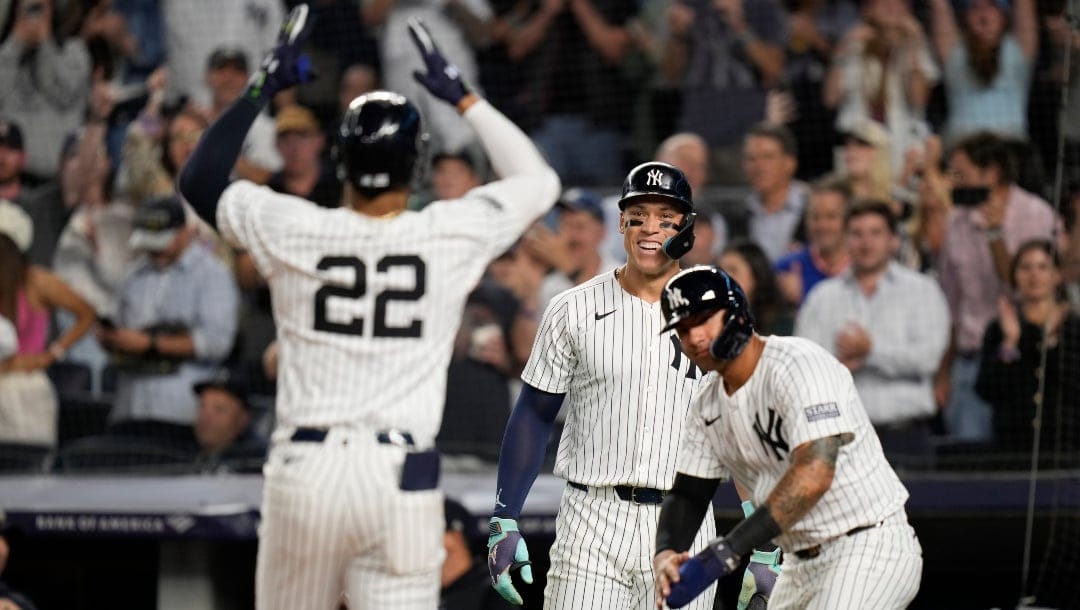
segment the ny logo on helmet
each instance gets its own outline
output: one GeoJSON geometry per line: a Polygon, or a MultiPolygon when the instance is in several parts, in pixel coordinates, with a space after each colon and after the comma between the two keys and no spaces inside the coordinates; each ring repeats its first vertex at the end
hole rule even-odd
{"type": "Polygon", "coordinates": [[[668,302],[670,310],[675,310],[681,307],[690,305],[690,301],[683,296],[680,288],[675,287],[670,289],[668,292],[668,302]]]}
{"type": "Polygon", "coordinates": [[[663,174],[661,170],[657,169],[652,169],[647,174],[647,179],[646,186],[661,186],[662,184],[663,174]]]}

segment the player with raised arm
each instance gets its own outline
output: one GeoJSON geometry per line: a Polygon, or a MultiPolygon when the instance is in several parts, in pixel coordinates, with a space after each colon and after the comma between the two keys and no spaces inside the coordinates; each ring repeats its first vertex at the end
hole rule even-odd
{"type": "Polygon", "coordinates": [[[773,539],[785,551],[783,568],[768,603],[770,610],[797,608],[861,609],[904,608],[916,596],[921,578],[922,550],[903,508],[909,494],[885,458],[847,369],[819,345],[798,337],[758,336],[744,291],[721,268],[702,266],[682,271],[667,282],[662,298],[667,331],[674,329],[687,356],[709,374],[701,382],[687,416],[674,484],[660,515],[655,554],[656,608],[685,606],[718,578],[732,571],[754,546],[773,539]],[[732,477],[751,493],[757,509],[728,533],[711,541],[706,549],[692,557],[688,551],[719,481],[732,477]]]}
{"type": "Polygon", "coordinates": [[[352,101],[337,134],[335,159],[345,183],[342,208],[330,209],[241,180],[230,183],[228,177],[250,123],[276,92],[308,80],[311,72],[299,49],[308,30],[306,4],[291,11],[278,42],[243,95],[207,131],[180,176],[179,189],[200,214],[236,246],[247,249],[270,287],[280,349],[275,429],[265,477],[256,578],[257,608],[336,608],[343,591],[351,608],[431,609],[437,607],[443,531],[443,498],[438,486],[438,454],[431,448],[439,427],[452,342],[468,295],[489,262],[510,247],[527,227],[552,206],[561,190],[558,178],[526,136],[504,116],[468,89],[418,21],[409,30],[428,68],[415,76],[432,94],[457,108],[476,132],[501,179],[468,192],[461,200],[434,203],[419,213],[405,210],[412,176],[421,163],[426,139],[421,117],[410,101],[392,92],[371,92],[352,101]]]}

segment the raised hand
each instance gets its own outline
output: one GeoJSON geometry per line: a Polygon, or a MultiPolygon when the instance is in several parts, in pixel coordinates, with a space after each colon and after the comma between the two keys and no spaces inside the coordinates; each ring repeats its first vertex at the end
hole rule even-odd
{"type": "Polygon", "coordinates": [[[438,48],[423,22],[416,18],[409,18],[408,27],[411,38],[421,54],[426,67],[426,72],[414,71],[414,78],[434,96],[456,106],[464,97],[470,93],[470,89],[463,80],[458,67],[449,62],[438,48]]]}
{"type": "Polygon", "coordinates": [[[278,92],[315,79],[315,75],[309,58],[301,53],[301,48],[311,33],[312,22],[309,16],[309,7],[304,3],[292,9],[281,28],[276,45],[265,57],[259,69],[253,76],[244,95],[259,103],[264,104],[278,92]]]}

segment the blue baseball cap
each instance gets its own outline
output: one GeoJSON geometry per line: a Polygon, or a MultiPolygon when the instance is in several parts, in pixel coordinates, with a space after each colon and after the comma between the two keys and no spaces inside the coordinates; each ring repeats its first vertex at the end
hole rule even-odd
{"type": "Polygon", "coordinates": [[[559,200],[556,205],[559,209],[566,210],[582,211],[591,215],[601,223],[604,223],[605,217],[602,202],[599,196],[591,191],[581,188],[572,188],[565,191],[559,200]]]}
{"type": "MultiPolygon", "coordinates": [[[[1011,4],[1010,0],[992,0],[1002,12],[1009,13],[1011,10],[1011,4]]],[[[967,10],[975,0],[960,0],[960,5],[963,10],[967,10]]]]}

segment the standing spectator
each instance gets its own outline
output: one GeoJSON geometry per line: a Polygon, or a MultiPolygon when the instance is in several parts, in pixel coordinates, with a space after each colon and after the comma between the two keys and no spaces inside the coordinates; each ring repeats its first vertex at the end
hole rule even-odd
{"type": "Polygon", "coordinates": [[[844,220],[852,200],[850,188],[846,181],[827,177],[815,184],[811,192],[806,214],[806,223],[808,242],[805,246],[779,259],[774,266],[781,291],[787,301],[793,305],[799,306],[814,286],[823,279],[837,275],[847,268],[849,260],[844,244],[843,231],[844,220]]]}
{"type": "Polygon", "coordinates": [[[892,158],[900,162],[909,148],[920,145],[929,131],[924,120],[931,89],[940,77],[922,27],[910,10],[909,0],[870,0],[863,3],[863,19],[847,35],[839,48],[825,84],[824,97],[826,106],[838,108],[837,129],[842,132],[853,130],[861,121],[874,120],[884,124],[891,135],[892,158]]]}
{"type": "MultiPolygon", "coordinates": [[[[870,119],[859,119],[844,134],[844,143],[842,151],[842,165],[836,173],[848,182],[851,188],[853,198],[857,200],[874,200],[892,202],[893,173],[891,161],[890,136],[885,126],[878,122],[870,119]]],[[[894,214],[899,211],[894,209],[894,214]]]]}
{"type": "Polygon", "coordinates": [[[55,31],[53,0],[15,0],[14,5],[14,21],[7,39],[0,43],[0,113],[21,126],[24,130],[27,157],[25,170],[35,183],[44,181],[57,172],[57,166],[64,137],[79,126],[90,85],[90,58],[84,42],[77,38],[61,38],[55,31]]]}
{"type": "Polygon", "coordinates": [[[743,289],[750,303],[755,316],[755,327],[764,335],[792,335],[795,323],[795,312],[780,291],[776,276],[770,262],[762,249],[755,243],[747,239],[736,239],[723,252],[719,258],[719,264],[743,289]]]}
{"type": "Polygon", "coordinates": [[[150,420],[170,425],[178,431],[190,430],[194,420],[191,405],[191,384],[208,378],[232,347],[236,330],[237,300],[236,287],[227,269],[200,245],[192,244],[193,228],[188,224],[183,206],[178,196],[166,196],[144,202],[137,211],[131,241],[132,249],[145,251],[147,255],[124,284],[113,328],[100,328],[97,335],[102,344],[111,351],[121,369],[117,382],[116,400],[110,418],[115,423],[127,420],[150,420]]]}
{"type": "Polygon", "coordinates": [[[852,372],[855,384],[890,462],[906,458],[923,465],[930,456],[930,418],[937,410],[933,389],[933,379],[948,343],[949,323],[947,302],[936,280],[898,264],[893,258],[899,246],[898,222],[886,202],[874,201],[857,204],[847,215],[844,228],[846,245],[852,264],[848,270],[835,277],[823,280],[807,298],[798,312],[795,334],[811,339],[829,351],[852,372]]]}
{"type": "Polygon", "coordinates": [[[784,79],[797,109],[797,117],[788,125],[799,143],[798,176],[807,179],[825,174],[832,169],[832,149],[835,143],[828,135],[834,128],[836,111],[825,105],[822,93],[836,47],[843,37],[860,20],[855,0],[786,0],[789,11],[789,34],[785,58],[784,79]]]}
{"type": "Polygon", "coordinates": [[[532,62],[531,81],[523,88],[529,93],[530,109],[526,124],[535,125],[530,134],[564,182],[590,186],[617,184],[622,174],[622,134],[630,129],[632,88],[619,68],[634,46],[627,26],[639,8],[635,0],[548,0],[540,3],[535,12],[515,32],[509,44],[509,54],[512,59],[532,62]]]}
{"type": "Polygon", "coordinates": [[[1030,239],[1049,239],[1055,229],[1055,212],[1046,202],[1016,185],[1016,162],[1007,143],[993,134],[981,133],[966,138],[956,145],[950,157],[949,168],[953,178],[952,199],[955,207],[950,219],[940,257],[940,280],[949,303],[953,325],[951,350],[938,375],[937,398],[943,404],[948,396],[945,418],[950,435],[964,441],[990,441],[992,437],[991,409],[974,391],[984,331],[997,312],[996,304],[1009,282],[1012,253],[1030,239]]]}
{"type": "Polygon", "coordinates": [[[22,176],[26,161],[22,131],[17,124],[5,119],[0,119],[0,198],[15,203],[21,203],[25,192],[22,176]]]}
{"type": "Polygon", "coordinates": [[[680,129],[701,134],[709,144],[712,154],[713,180],[722,184],[744,183],[740,169],[741,145],[749,127],[765,118],[764,111],[767,91],[779,83],[783,71],[786,34],[785,12],[775,0],[674,0],[670,10],[671,35],[665,62],[669,75],[681,77],[683,101],[680,129]]]}
{"type": "Polygon", "coordinates": [[[432,96],[413,79],[413,72],[423,69],[422,57],[416,52],[407,32],[407,21],[412,18],[422,19],[449,62],[457,66],[462,78],[469,83],[479,83],[474,51],[468,37],[466,24],[484,23],[491,19],[492,13],[487,0],[364,0],[362,10],[364,23],[369,27],[381,26],[380,41],[381,75],[387,89],[403,95],[418,105],[430,130],[433,143],[437,149],[459,150],[475,142],[475,138],[469,126],[453,109],[432,96]]]}
{"type": "Polygon", "coordinates": [[[27,215],[11,202],[0,200],[0,315],[15,324],[18,344],[17,353],[0,362],[0,440],[52,445],[56,444],[57,400],[52,385],[44,371],[50,365],[64,358],[67,351],[91,326],[94,318],[92,309],[60,279],[44,268],[29,264],[25,256],[33,235],[32,223],[27,215]],[[52,342],[48,342],[50,314],[57,310],[66,310],[76,317],[77,322],[61,336],[52,342]]]}
{"type": "Polygon", "coordinates": [[[793,135],[785,127],[760,124],[750,129],[745,138],[743,148],[743,170],[753,191],[745,199],[746,221],[733,219],[729,224],[733,235],[748,234],[766,253],[771,261],[777,261],[800,245],[804,211],[807,205],[810,188],[804,183],[794,179],[798,163],[797,145],[793,135]]]}
{"type": "Polygon", "coordinates": [[[212,100],[205,79],[205,71],[212,52],[224,45],[241,51],[247,62],[261,59],[274,45],[279,26],[285,16],[282,0],[185,0],[161,2],[161,12],[164,22],[164,39],[169,75],[170,94],[186,95],[199,106],[208,106],[212,100]]]}
{"type": "Polygon", "coordinates": [[[944,68],[944,79],[949,106],[949,113],[945,129],[946,141],[951,143],[979,131],[988,130],[1002,135],[1025,139],[1028,135],[1027,122],[1027,106],[1034,61],[1038,47],[1038,24],[1034,0],[1018,0],[1010,13],[1010,0],[962,0],[963,11],[958,25],[950,0],[931,0],[934,45],[944,68]]]}
{"type": "Polygon", "coordinates": [[[1080,419],[1080,380],[1075,373],[1075,367],[1080,358],[1080,319],[1061,298],[1061,271],[1059,259],[1051,241],[1039,239],[1027,242],[1020,247],[1012,262],[1011,286],[1017,291],[1018,303],[1002,295],[997,302],[998,317],[987,327],[981,348],[982,358],[975,389],[992,407],[995,446],[1004,452],[1031,453],[1036,430],[1040,435],[1041,451],[1050,456],[1057,451],[1075,451],[1078,447],[1074,432],[1080,419]],[[1042,419],[1034,423],[1040,390],[1043,403],[1042,419]],[[1043,370],[1042,349],[1045,342],[1047,353],[1043,370]]]}
{"type": "MultiPolygon", "coordinates": [[[[206,83],[211,95],[210,105],[204,110],[208,122],[212,122],[241,95],[249,81],[249,64],[246,56],[240,48],[219,47],[210,55],[206,69],[206,83]]],[[[275,123],[273,118],[264,112],[258,115],[245,141],[241,156],[234,169],[238,177],[262,184],[266,183],[271,174],[281,170],[282,160],[275,146],[275,123]]]]}
{"type": "Polygon", "coordinates": [[[338,207],[341,202],[341,184],[331,166],[324,159],[325,137],[315,117],[310,110],[298,105],[291,105],[282,109],[276,118],[276,146],[283,162],[282,169],[270,177],[266,185],[275,191],[294,195],[314,202],[323,207],[331,208],[338,207]]]}

